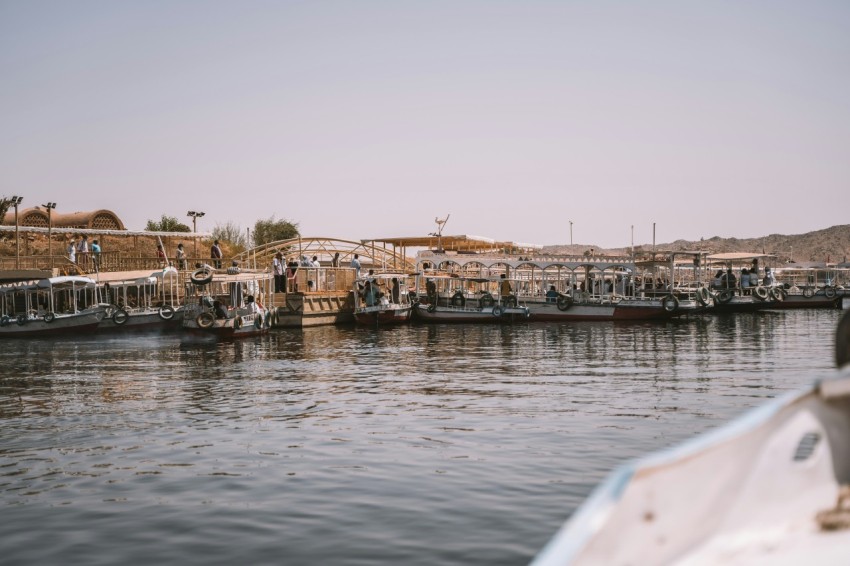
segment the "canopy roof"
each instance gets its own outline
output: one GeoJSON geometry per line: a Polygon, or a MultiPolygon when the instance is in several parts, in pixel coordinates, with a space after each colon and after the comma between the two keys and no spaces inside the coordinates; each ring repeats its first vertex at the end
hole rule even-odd
{"type": "Polygon", "coordinates": [[[499,241],[489,238],[471,235],[446,235],[442,236],[429,235],[425,236],[402,237],[360,240],[364,245],[383,243],[399,247],[406,247],[435,249],[441,246],[443,250],[463,252],[481,252],[507,248],[528,250],[543,249],[541,245],[503,241],[499,241]]]}
{"type": "Polygon", "coordinates": [[[730,252],[726,253],[721,253],[708,255],[706,259],[713,261],[740,261],[758,259],[771,257],[775,257],[774,255],[761,253],[747,252],[730,252]]]}

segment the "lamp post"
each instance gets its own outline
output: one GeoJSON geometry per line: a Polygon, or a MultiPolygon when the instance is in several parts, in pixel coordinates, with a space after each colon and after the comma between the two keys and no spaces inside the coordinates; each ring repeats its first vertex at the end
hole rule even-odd
{"type": "Polygon", "coordinates": [[[15,211],[15,221],[16,251],[16,269],[20,269],[19,254],[19,230],[18,211],[18,207],[24,198],[20,196],[11,196],[11,203],[14,207],[15,211]]]}
{"type": "Polygon", "coordinates": [[[50,256],[51,268],[53,267],[52,244],[52,210],[56,208],[56,202],[49,202],[43,205],[47,210],[48,216],[48,255],[50,256]]]}
{"type": "Polygon", "coordinates": [[[570,220],[569,222],[570,228],[570,244],[572,247],[573,243],[573,221],[570,220]]]}
{"type": "MultiPolygon", "coordinates": [[[[197,233],[197,228],[196,224],[199,217],[203,217],[205,214],[204,212],[194,211],[188,211],[186,215],[192,217],[193,221],[193,233],[197,233]]],[[[193,253],[196,259],[197,257],[197,239],[198,238],[194,237],[194,251],[193,253]]]]}

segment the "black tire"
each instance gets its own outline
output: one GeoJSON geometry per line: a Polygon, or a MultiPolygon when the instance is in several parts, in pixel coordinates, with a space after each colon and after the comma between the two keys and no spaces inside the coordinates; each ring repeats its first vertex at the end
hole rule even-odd
{"type": "Polygon", "coordinates": [[[16,322],[19,326],[23,326],[27,323],[27,319],[26,315],[22,313],[23,314],[19,314],[16,318],[16,322]]]}
{"type": "Polygon", "coordinates": [[[669,313],[673,313],[677,311],[679,307],[679,301],[676,296],[671,294],[666,296],[662,301],[662,305],[665,311],[669,313]]]}
{"type": "Polygon", "coordinates": [[[815,293],[815,290],[811,287],[805,287],[803,290],[803,297],[806,298],[810,298],[814,297],[815,293]]]}
{"type": "Polygon", "coordinates": [[[837,295],[836,288],[832,286],[825,286],[824,289],[824,294],[826,298],[831,299],[836,297],[837,295]]]}
{"type": "Polygon", "coordinates": [[[774,300],[778,302],[783,301],[786,295],[785,290],[781,287],[771,287],[770,290],[770,297],[774,300]]]}
{"type": "Polygon", "coordinates": [[[56,318],[54,313],[53,312],[49,312],[45,314],[43,318],[45,322],[49,324],[53,322],[56,318]]]}
{"type": "Polygon", "coordinates": [[[165,305],[160,308],[158,313],[161,319],[166,321],[171,320],[174,316],[175,312],[173,308],[169,305],[165,305]]]}
{"type": "Polygon", "coordinates": [[[721,304],[725,304],[731,301],[734,295],[732,291],[728,289],[725,289],[720,291],[717,295],[717,301],[721,304]]]}
{"type": "Polygon", "coordinates": [[[461,291],[457,291],[451,298],[451,305],[457,307],[464,307],[466,303],[466,299],[461,291]]]}
{"type": "Polygon", "coordinates": [[[212,281],[213,275],[212,271],[206,268],[201,268],[194,271],[190,276],[190,281],[194,284],[199,286],[208,284],[212,281]]]}
{"type": "Polygon", "coordinates": [[[0,319],[0,327],[4,327],[8,326],[11,322],[11,318],[7,315],[3,315],[0,319]]]}
{"type": "Polygon", "coordinates": [[[493,307],[493,309],[492,314],[496,317],[500,317],[504,314],[504,310],[501,306],[497,305],[493,307]]]}
{"type": "Polygon", "coordinates": [[[483,308],[485,308],[493,306],[495,302],[494,297],[489,292],[485,292],[479,299],[479,305],[483,308]]]}
{"type": "Polygon", "coordinates": [[[707,287],[701,287],[697,289],[696,296],[698,302],[703,306],[707,306],[709,302],[710,297],[710,293],[707,287]]]}
{"type": "Polygon", "coordinates": [[[215,321],[213,314],[209,312],[201,312],[196,318],[195,322],[199,328],[206,329],[212,327],[215,321]]]}
{"type": "Polygon", "coordinates": [[[565,311],[569,309],[573,304],[573,300],[571,296],[567,295],[559,295],[556,304],[559,311],[565,311]]]}
{"type": "Polygon", "coordinates": [[[127,311],[122,308],[118,308],[112,315],[112,319],[115,324],[119,326],[126,324],[129,318],[127,311]]]}
{"type": "Polygon", "coordinates": [[[436,310],[436,304],[434,303],[432,303],[428,305],[426,310],[427,310],[428,313],[434,313],[436,310]]]}

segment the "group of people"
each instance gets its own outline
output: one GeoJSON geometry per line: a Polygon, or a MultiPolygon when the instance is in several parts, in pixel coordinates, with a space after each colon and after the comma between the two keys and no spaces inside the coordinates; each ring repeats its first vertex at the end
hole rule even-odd
{"type": "Polygon", "coordinates": [[[765,267],[765,274],[763,280],[759,277],[758,267],[755,263],[751,268],[742,268],[740,272],[740,278],[736,275],[730,267],[725,270],[719,269],[716,273],[712,281],[712,287],[719,290],[726,289],[732,289],[740,287],[743,294],[747,295],[752,293],[752,289],[758,287],[762,284],[768,287],[775,285],[776,281],[773,273],[769,267],[765,267]]]}
{"type": "Polygon", "coordinates": [[[70,261],[85,268],[89,268],[89,261],[94,271],[99,271],[101,258],[101,247],[98,240],[94,238],[90,248],[87,235],[82,235],[79,241],[72,237],[69,242],[67,249],[67,254],[70,261]]]}
{"type": "Polygon", "coordinates": [[[389,287],[386,292],[382,290],[382,284],[374,276],[374,270],[370,269],[365,282],[359,290],[360,296],[367,307],[374,306],[381,304],[400,304],[401,298],[401,284],[397,277],[392,277],[389,283],[389,287]]]}

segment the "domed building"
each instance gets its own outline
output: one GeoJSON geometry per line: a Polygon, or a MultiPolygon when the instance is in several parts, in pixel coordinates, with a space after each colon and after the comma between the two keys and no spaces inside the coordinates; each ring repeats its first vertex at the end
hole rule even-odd
{"type": "MultiPolygon", "coordinates": [[[[119,217],[114,212],[107,210],[98,210],[89,212],[58,213],[54,211],[52,215],[52,227],[57,228],[115,230],[126,230],[125,226],[119,217]]],[[[39,227],[48,228],[49,222],[47,209],[38,206],[18,211],[18,225],[22,227],[39,227]]],[[[2,225],[15,225],[15,214],[12,210],[7,212],[3,220],[2,225]]]]}

